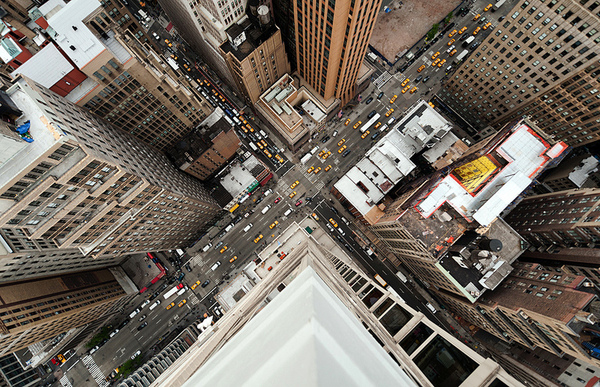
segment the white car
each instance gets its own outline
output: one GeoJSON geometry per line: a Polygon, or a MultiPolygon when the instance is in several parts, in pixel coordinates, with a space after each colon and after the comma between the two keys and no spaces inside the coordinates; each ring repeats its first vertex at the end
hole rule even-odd
{"type": "Polygon", "coordinates": [[[447,50],[447,53],[449,53],[456,48],[455,45],[450,46],[447,50]]]}
{"type": "Polygon", "coordinates": [[[136,358],[137,356],[141,354],[141,351],[139,350],[135,352],[131,357],[132,360],[136,358]]]}

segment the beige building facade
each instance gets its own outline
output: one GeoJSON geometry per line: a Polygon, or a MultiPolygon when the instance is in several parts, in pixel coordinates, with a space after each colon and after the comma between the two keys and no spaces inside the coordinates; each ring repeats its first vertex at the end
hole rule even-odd
{"type": "Polygon", "coordinates": [[[558,0],[554,1],[532,0],[519,0],[505,18],[463,62],[450,77],[438,95],[444,106],[463,118],[470,127],[470,132],[476,139],[487,136],[510,120],[530,115],[545,132],[573,146],[580,146],[598,138],[595,130],[598,126],[592,118],[598,110],[593,96],[597,87],[597,81],[594,77],[598,61],[600,21],[596,15],[598,4],[593,1],[558,0]]]}

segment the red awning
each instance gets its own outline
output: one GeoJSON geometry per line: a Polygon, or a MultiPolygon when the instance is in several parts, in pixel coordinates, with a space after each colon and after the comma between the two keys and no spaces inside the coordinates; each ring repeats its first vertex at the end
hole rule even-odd
{"type": "Polygon", "coordinates": [[[173,24],[170,22],[166,28],[166,29],[169,33],[173,27],[173,24]]]}

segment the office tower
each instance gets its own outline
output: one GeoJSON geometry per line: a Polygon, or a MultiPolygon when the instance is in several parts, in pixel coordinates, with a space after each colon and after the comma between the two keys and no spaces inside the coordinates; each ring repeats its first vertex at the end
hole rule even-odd
{"type": "Polygon", "coordinates": [[[532,115],[541,129],[572,146],[579,146],[598,139],[597,131],[598,125],[593,118],[600,106],[593,100],[598,86],[595,56],[600,52],[598,31],[600,24],[595,13],[599,5],[593,1],[566,1],[520,0],[499,24],[463,62],[451,75],[438,95],[443,104],[470,124],[472,136],[479,132],[476,138],[485,136],[494,130],[485,130],[491,125],[496,129],[506,122],[527,115],[532,115]]]}
{"type": "Polygon", "coordinates": [[[598,318],[594,314],[597,310],[597,296],[594,289],[584,276],[567,276],[534,263],[515,262],[515,269],[495,291],[485,293],[475,304],[440,291],[438,295],[447,306],[461,317],[503,340],[510,342],[515,341],[530,349],[541,348],[557,356],[566,355],[584,360],[596,366],[600,365],[600,360],[590,355],[597,352],[598,341],[597,337],[600,333],[594,325],[598,318]]]}
{"type": "Polygon", "coordinates": [[[600,240],[600,188],[587,188],[563,191],[527,197],[506,217],[506,221],[534,247],[540,252],[550,251],[554,248],[585,248],[594,247],[600,240]]]}
{"type": "Polygon", "coordinates": [[[224,119],[224,113],[219,107],[215,111],[185,138],[175,144],[172,148],[167,150],[168,156],[174,163],[176,167],[201,180],[205,180],[211,175],[217,171],[236,155],[241,143],[230,120],[224,119]]]}
{"type": "Polygon", "coordinates": [[[494,136],[472,147],[468,153],[444,171],[437,172],[411,192],[404,195],[385,209],[385,215],[369,228],[397,259],[394,264],[398,266],[403,263],[421,280],[435,287],[465,298],[470,302],[474,302],[485,292],[495,289],[512,270],[511,264],[523,253],[527,246],[522,237],[499,217],[521,194],[543,170],[550,161],[560,156],[566,147],[564,143],[544,139],[536,128],[524,120],[508,126],[494,136]]]}
{"type": "Polygon", "coordinates": [[[299,75],[326,101],[332,98],[341,100],[342,107],[355,96],[355,87],[366,51],[382,1],[356,0],[357,1],[344,0],[333,1],[327,0],[301,0],[293,2],[294,14],[295,33],[296,67],[299,75]]]}
{"type": "Polygon", "coordinates": [[[517,386],[522,385],[493,361],[480,355],[382,287],[363,272],[314,220],[306,219],[299,224],[294,223],[260,254],[259,258],[246,267],[242,275],[239,293],[229,297],[234,304],[214,325],[200,325],[203,332],[195,343],[152,383],[156,385],[180,386],[221,384],[226,385],[254,384],[264,386],[289,385],[355,385],[359,380],[371,385],[434,386],[517,386]],[[224,359],[243,359],[244,366],[231,373],[231,362],[224,359]],[[276,248],[279,254],[271,253],[276,248]]]}
{"type": "Polygon", "coordinates": [[[53,337],[70,329],[80,327],[101,317],[126,294],[135,293],[135,290],[122,281],[109,268],[47,277],[0,284],[0,292],[2,296],[0,311],[2,318],[0,325],[0,354],[3,355],[14,352],[34,343],[53,337]]]}
{"type": "Polygon", "coordinates": [[[172,22],[181,36],[211,69],[217,73],[224,81],[231,85],[237,85],[227,67],[225,60],[219,51],[219,46],[227,40],[226,30],[245,15],[246,5],[246,0],[204,0],[193,2],[182,0],[158,0],[159,4],[172,22]]]}
{"type": "Polygon", "coordinates": [[[213,110],[210,104],[196,91],[187,86],[188,81],[169,67],[163,56],[157,52],[127,8],[121,6],[105,8],[96,0],[74,0],[66,4],[37,8],[39,28],[48,32],[52,40],[45,42],[42,49],[19,66],[11,75],[22,74],[80,106],[84,107],[157,149],[162,150],[172,145],[196,126],[213,110]],[[52,71],[47,71],[47,63],[53,63],[52,71]]]}
{"type": "Polygon", "coordinates": [[[0,373],[4,379],[5,385],[0,379],[0,386],[15,387],[27,387],[37,385],[41,380],[37,370],[29,368],[24,369],[16,355],[12,353],[7,355],[0,357],[0,373]]]}
{"type": "Polygon", "coordinates": [[[544,177],[539,179],[543,187],[547,189],[544,193],[548,191],[555,192],[579,188],[589,188],[600,187],[600,168],[598,168],[600,161],[588,152],[575,155],[561,162],[559,166],[549,171],[544,177]]]}
{"type": "Polygon", "coordinates": [[[290,72],[290,67],[282,40],[280,31],[271,19],[269,8],[264,4],[257,9],[257,18],[252,15],[229,27],[226,31],[228,40],[220,46],[219,50],[226,61],[227,65],[238,88],[242,93],[250,105],[256,103],[260,95],[274,82],[285,74],[290,72]]]}
{"type": "MultiPolygon", "coordinates": [[[[4,235],[11,237],[12,252],[3,245],[8,254],[19,254],[9,262],[2,260],[5,265],[28,264],[30,252],[45,262],[49,257],[41,257],[58,248],[73,255],[73,264],[84,261],[81,255],[86,255],[88,261],[140,252],[173,249],[185,246],[195,239],[205,226],[220,210],[214,200],[197,180],[176,169],[164,155],[83,109],[76,106],[38,84],[20,78],[4,97],[3,107],[12,107],[12,111],[4,110],[2,115],[6,131],[17,128],[28,142],[13,138],[2,137],[3,158],[0,167],[0,200],[1,204],[0,225],[4,235]]],[[[31,270],[37,270],[38,264],[31,264],[31,270]]]]}

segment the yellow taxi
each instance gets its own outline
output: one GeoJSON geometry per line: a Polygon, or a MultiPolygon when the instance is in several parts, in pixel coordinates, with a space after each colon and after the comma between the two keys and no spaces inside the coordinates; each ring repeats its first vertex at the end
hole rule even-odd
{"type": "Polygon", "coordinates": [[[345,149],[346,151],[347,145],[343,145],[338,151],[338,153],[342,153],[345,149]]]}
{"type": "Polygon", "coordinates": [[[401,83],[401,87],[403,87],[407,85],[410,80],[411,79],[407,78],[401,83]]]}
{"type": "Polygon", "coordinates": [[[284,161],[284,159],[280,156],[277,154],[274,157],[280,162],[278,163],[283,163],[284,161]]]}
{"type": "Polygon", "coordinates": [[[340,140],[337,144],[339,146],[340,146],[345,143],[346,140],[344,138],[340,140]]]}
{"type": "Polygon", "coordinates": [[[268,158],[272,158],[272,154],[266,149],[263,150],[263,151],[268,158]]]}
{"type": "Polygon", "coordinates": [[[351,120],[349,117],[345,122],[344,125],[347,126],[350,124],[351,120]]]}
{"type": "Polygon", "coordinates": [[[477,27],[473,32],[473,36],[477,35],[478,33],[481,29],[481,27],[477,27]]]}
{"type": "Polygon", "coordinates": [[[491,26],[493,24],[490,22],[486,23],[482,28],[484,30],[485,30],[491,26]]]}
{"type": "Polygon", "coordinates": [[[261,150],[265,148],[263,146],[260,142],[256,142],[256,144],[261,150]]]}
{"type": "Polygon", "coordinates": [[[245,132],[243,133],[248,133],[248,128],[247,130],[246,126],[242,126],[241,129],[245,132]]]}
{"type": "Polygon", "coordinates": [[[278,221],[276,220],[268,227],[271,229],[272,229],[278,225],[278,221]]]}
{"type": "Polygon", "coordinates": [[[385,116],[388,117],[394,112],[394,109],[392,109],[394,108],[390,109],[386,112],[385,116]]]}
{"type": "Polygon", "coordinates": [[[375,126],[374,125],[374,129],[378,129],[382,124],[381,122],[377,122],[375,126]]]}
{"type": "Polygon", "coordinates": [[[329,221],[333,226],[337,228],[338,226],[338,225],[334,219],[332,218],[330,218],[329,221]]]}
{"type": "Polygon", "coordinates": [[[170,47],[172,47],[172,45],[168,39],[165,39],[165,43],[170,47]]]}
{"type": "Polygon", "coordinates": [[[261,234],[254,239],[254,243],[258,243],[263,237],[263,235],[261,234]]]}
{"type": "Polygon", "coordinates": [[[415,93],[418,89],[416,86],[414,87],[413,88],[410,92],[410,94],[411,94],[415,93]]]}
{"type": "Polygon", "coordinates": [[[458,33],[459,34],[460,34],[464,33],[467,29],[467,27],[465,26],[459,30],[458,33]]]}
{"type": "Polygon", "coordinates": [[[199,280],[191,286],[192,291],[193,290],[198,286],[199,286],[201,282],[199,280]]]}
{"type": "Polygon", "coordinates": [[[260,141],[264,147],[267,147],[268,145],[266,141],[264,140],[260,140],[260,141]]]}
{"type": "Polygon", "coordinates": [[[298,180],[293,183],[292,184],[290,187],[292,189],[296,187],[298,184],[299,186],[299,182],[298,180]]]}
{"type": "Polygon", "coordinates": [[[436,65],[440,62],[441,58],[438,58],[434,61],[433,61],[431,65],[432,65],[432,67],[438,66],[436,65]]]}
{"type": "Polygon", "coordinates": [[[323,156],[327,151],[326,150],[322,150],[318,155],[319,158],[323,156]]]}
{"type": "Polygon", "coordinates": [[[329,166],[325,167],[324,171],[326,172],[330,170],[332,167],[331,165],[327,165],[329,166]]]}
{"type": "Polygon", "coordinates": [[[481,14],[478,14],[474,16],[473,21],[474,21],[478,20],[481,16],[481,14]]]}
{"type": "Polygon", "coordinates": [[[331,154],[331,151],[329,151],[323,155],[322,158],[322,159],[326,160],[331,154]]]}
{"type": "Polygon", "coordinates": [[[316,220],[317,220],[318,222],[319,218],[316,213],[312,213],[312,217],[316,220]]]}
{"type": "Polygon", "coordinates": [[[449,46],[451,46],[456,40],[455,39],[451,39],[447,44],[449,46]]]}
{"type": "Polygon", "coordinates": [[[170,304],[166,306],[166,310],[168,310],[175,306],[175,303],[173,302],[171,303],[170,304]]]}
{"type": "Polygon", "coordinates": [[[253,127],[249,124],[246,125],[247,129],[251,132],[255,132],[254,131],[253,127]]]}
{"type": "Polygon", "coordinates": [[[440,54],[439,50],[438,52],[437,52],[433,55],[432,55],[431,59],[433,60],[437,58],[440,54]]]}
{"type": "Polygon", "coordinates": [[[368,130],[364,132],[361,136],[362,139],[366,138],[370,133],[370,131],[368,130]]]}
{"type": "Polygon", "coordinates": [[[457,53],[457,50],[455,49],[453,50],[449,53],[449,56],[451,57],[457,53]]]}
{"type": "Polygon", "coordinates": [[[288,197],[293,198],[297,193],[298,192],[294,191],[288,195],[290,196],[288,197]]]}
{"type": "Polygon", "coordinates": [[[175,60],[176,60],[179,58],[173,54],[172,54],[169,56],[175,60]]]}
{"type": "Polygon", "coordinates": [[[402,94],[406,93],[410,88],[410,85],[407,85],[407,86],[403,88],[401,92],[402,92],[402,94]]]}
{"type": "Polygon", "coordinates": [[[457,30],[455,29],[449,33],[448,37],[450,38],[454,36],[457,32],[457,30]]]}
{"type": "Polygon", "coordinates": [[[417,72],[420,73],[422,71],[426,68],[426,65],[422,65],[418,68],[417,72]]]}
{"type": "Polygon", "coordinates": [[[178,307],[181,307],[187,303],[186,299],[184,299],[178,303],[178,307]]]}
{"type": "Polygon", "coordinates": [[[483,10],[485,12],[489,11],[492,7],[492,4],[488,4],[483,10]]]}
{"type": "Polygon", "coordinates": [[[394,95],[390,100],[390,104],[393,104],[397,98],[397,95],[394,95]]]}
{"type": "Polygon", "coordinates": [[[223,247],[220,251],[221,254],[225,252],[228,248],[227,246],[223,246],[223,247]]]}
{"type": "Polygon", "coordinates": [[[441,68],[446,62],[446,59],[442,59],[438,64],[437,66],[441,68]]]}
{"type": "Polygon", "coordinates": [[[319,168],[315,169],[314,174],[318,174],[322,169],[321,167],[317,167],[319,168]]]}
{"type": "Polygon", "coordinates": [[[233,257],[228,261],[231,263],[232,263],[237,260],[237,258],[239,257],[235,256],[233,257]]]}
{"type": "Polygon", "coordinates": [[[355,123],[353,127],[355,129],[357,129],[362,123],[362,121],[359,121],[355,123]]]}
{"type": "Polygon", "coordinates": [[[307,173],[312,173],[314,171],[315,167],[313,166],[311,166],[307,171],[307,173]]]}

